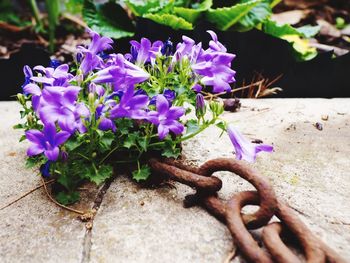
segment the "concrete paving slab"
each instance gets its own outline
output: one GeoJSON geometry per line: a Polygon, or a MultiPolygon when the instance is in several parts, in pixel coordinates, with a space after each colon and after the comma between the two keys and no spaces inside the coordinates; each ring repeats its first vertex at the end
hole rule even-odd
{"type": "MultiPolygon", "coordinates": [[[[229,233],[225,227],[206,212],[196,207],[185,209],[181,206],[185,195],[193,192],[191,188],[175,183],[176,189],[165,186],[155,189],[143,189],[124,175],[120,175],[111,185],[104,197],[100,208],[93,223],[92,232],[87,235],[83,223],[76,220],[75,216],[58,208],[48,201],[43,191],[39,190],[6,209],[0,211],[1,220],[0,225],[0,262],[32,262],[208,262],[222,262],[234,246],[229,233]]],[[[235,124],[249,139],[260,139],[275,146],[275,154],[261,154],[254,166],[270,179],[276,190],[278,196],[288,201],[299,213],[301,218],[312,230],[345,258],[350,261],[350,161],[350,99],[265,99],[261,100],[243,100],[241,112],[235,113],[225,113],[223,118],[235,124]],[[318,130],[314,127],[315,122],[323,123],[323,131],[318,130]]],[[[0,174],[0,206],[12,200],[22,193],[39,184],[39,179],[34,172],[24,168],[24,162],[26,143],[17,143],[20,132],[14,132],[11,128],[18,120],[18,107],[13,102],[2,102],[0,106],[1,123],[0,128],[0,174]]],[[[210,128],[199,136],[184,144],[184,158],[189,162],[200,164],[212,158],[221,157],[232,157],[232,146],[226,135],[219,138],[219,132],[214,128],[210,128]]],[[[232,193],[253,188],[248,183],[229,173],[217,173],[223,181],[224,188],[220,191],[221,198],[229,198],[232,193]]],[[[93,194],[91,199],[84,199],[87,208],[93,201],[93,194]]],[[[242,262],[237,257],[233,262],[242,262]]]]}
{"type": "MultiPolygon", "coordinates": [[[[70,213],[59,208],[49,201],[42,188],[24,198],[10,206],[0,211],[0,262],[4,263],[23,262],[81,262],[84,248],[83,243],[85,232],[85,226],[77,219],[77,215],[70,213]]],[[[2,207],[23,194],[41,184],[40,179],[35,170],[29,170],[25,168],[25,153],[28,145],[26,142],[20,143],[18,141],[22,133],[11,128],[19,122],[19,108],[16,102],[0,102],[0,108],[1,123],[0,128],[0,207],[2,207]]],[[[84,193],[84,202],[78,207],[83,210],[91,207],[95,190],[93,188],[88,193],[84,193]]]]}

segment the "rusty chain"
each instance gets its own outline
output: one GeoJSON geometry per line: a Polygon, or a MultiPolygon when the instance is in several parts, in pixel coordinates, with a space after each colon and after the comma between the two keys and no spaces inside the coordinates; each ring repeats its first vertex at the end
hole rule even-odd
{"type": "Polygon", "coordinates": [[[226,224],[242,256],[248,261],[265,263],[274,262],[289,263],[301,262],[299,258],[285,245],[283,237],[294,237],[300,243],[306,262],[319,263],[323,262],[338,263],[346,262],[338,254],[312,233],[289,206],[277,198],[273,188],[267,179],[243,162],[232,159],[220,158],[208,161],[199,167],[188,166],[177,161],[167,159],[163,160],[154,159],[148,160],[154,174],[180,182],[196,189],[196,194],[187,196],[185,200],[185,206],[200,205],[221,221],[226,224]],[[245,191],[234,194],[228,201],[221,200],[217,195],[222,186],[222,181],[212,174],[218,171],[229,171],[248,181],[255,187],[257,191],[245,191]],[[262,239],[266,250],[260,247],[248,230],[262,228],[262,239]],[[252,214],[242,214],[241,209],[247,205],[256,205],[260,208],[252,214]],[[281,222],[269,223],[273,216],[277,217],[281,222]]]}

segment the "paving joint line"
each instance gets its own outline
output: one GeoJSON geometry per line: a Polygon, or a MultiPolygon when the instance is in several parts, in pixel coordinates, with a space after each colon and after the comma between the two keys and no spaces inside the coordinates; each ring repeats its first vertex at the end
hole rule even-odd
{"type": "Polygon", "coordinates": [[[87,228],[86,229],[83,240],[83,247],[81,263],[89,263],[90,261],[92,241],[92,231],[94,219],[98,212],[101,205],[103,201],[104,197],[112,183],[116,177],[117,176],[113,176],[105,182],[101,188],[99,190],[93,204],[92,210],[95,210],[94,216],[91,219],[87,224],[90,224],[91,227],[87,228]]]}

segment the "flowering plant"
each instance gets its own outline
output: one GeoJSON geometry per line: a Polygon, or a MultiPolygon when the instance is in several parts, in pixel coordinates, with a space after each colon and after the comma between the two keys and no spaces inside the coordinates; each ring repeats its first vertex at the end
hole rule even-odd
{"type": "MultiPolygon", "coordinates": [[[[208,31],[212,38],[207,49],[184,35],[183,42],[179,43],[174,50],[171,40],[152,42],[144,37],[140,42],[131,41],[131,52],[124,55],[105,52],[111,49],[112,40],[89,30],[92,40],[88,47],[78,47],[74,65],[53,63],[50,67],[37,66],[32,69],[27,66],[24,67],[25,81],[22,94],[18,94],[18,99],[22,106],[21,116],[26,122],[15,126],[26,130],[21,140],[27,139],[31,144],[27,151],[27,163],[29,167],[40,166],[40,172],[45,177],[54,177],[61,186],[61,191],[55,196],[58,201],[65,204],[72,203],[78,199],[77,187],[86,180],[99,184],[111,177],[113,167],[123,163],[135,168],[131,176],[137,181],[146,180],[150,174],[150,169],[147,165],[147,159],[151,156],[160,156],[177,158],[181,152],[180,143],[198,134],[211,125],[215,125],[226,132],[227,124],[219,118],[223,111],[223,105],[218,101],[205,102],[203,94],[206,89],[216,93],[230,90],[230,83],[234,82],[235,71],[231,70],[231,63],[234,58],[218,40],[214,32],[208,31]]],[[[242,137],[234,127],[228,126],[228,132],[235,148],[237,158],[254,161],[258,151],[272,151],[272,147],[267,145],[253,145],[242,137]]]]}

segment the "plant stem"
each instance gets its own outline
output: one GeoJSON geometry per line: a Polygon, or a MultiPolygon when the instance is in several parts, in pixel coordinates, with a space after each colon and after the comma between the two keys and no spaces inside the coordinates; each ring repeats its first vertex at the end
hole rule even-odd
{"type": "Polygon", "coordinates": [[[48,14],[49,24],[49,50],[52,54],[54,51],[55,37],[55,33],[57,21],[60,13],[60,2],[57,0],[46,0],[46,6],[48,14]]]}
{"type": "Polygon", "coordinates": [[[211,125],[215,123],[216,119],[217,118],[213,119],[208,123],[204,125],[198,130],[196,132],[192,133],[187,136],[181,137],[181,138],[177,140],[177,143],[187,140],[195,136],[200,133],[211,125]]]}
{"type": "Polygon", "coordinates": [[[34,17],[36,24],[38,25],[39,31],[43,30],[43,26],[42,22],[40,18],[40,13],[37,5],[36,0],[29,0],[30,4],[34,17]]]}

